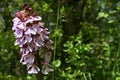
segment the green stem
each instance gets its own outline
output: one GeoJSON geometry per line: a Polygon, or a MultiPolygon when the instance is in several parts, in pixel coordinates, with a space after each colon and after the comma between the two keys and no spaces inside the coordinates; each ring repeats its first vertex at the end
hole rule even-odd
{"type": "MultiPolygon", "coordinates": [[[[41,57],[40,59],[39,50],[36,55],[35,54],[37,66],[42,70],[41,57]]],[[[43,78],[44,76],[41,71],[36,75],[37,79],[38,80],[45,80],[43,78]]]]}
{"type": "Polygon", "coordinates": [[[89,72],[89,80],[92,80],[91,75],[89,72]]]}
{"type": "MultiPolygon", "coordinates": [[[[58,1],[58,2],[57,15],[56,25],[56,29],[54,30],[58,30],[58,26],[59,16],[59,0],[58,1]]],[[[55,60],[56,49],[57,41],[57,37],[55,36],[54,49],[54,56],[53,60],[55,60]]],[[[56,32],[55,35],[57,35],[56,32]]]]}
{"type": "Polygon", "coordinates": [[[83,74],[84,80],[87,80],[87,78],[84,72],[83,74]]]}
{"type": "MultiPolygon", "coordinates": [[[[60,1],[58,0],[58,7],[57,7],[57,20],[56,20],[56,27],[55,30],[58,30],[58,21],[59,21],[59,4],[60,4],[60,1]]],[[[57,37],[56,36],[57,34],[55,33],[55,40],[54,40],[54,56],[53,56],[53,61],[55,61],[55,55],[56,55],[56,45],[57,45],[57,37]]],[[[55,79],[55,72],[53,72],[53,80],[55,79]]],[[[56,69],[54,68],[54,69],[56,69]]],[[[55,71],[55,70],[54,70],[55,71]]]]}

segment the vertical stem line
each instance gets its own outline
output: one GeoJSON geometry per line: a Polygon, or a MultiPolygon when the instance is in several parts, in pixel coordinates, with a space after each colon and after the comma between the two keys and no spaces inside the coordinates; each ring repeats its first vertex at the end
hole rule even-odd
{"type": "MultiPolygon", "coordinates": [[[[55,31],[56,31],[57,29],[58,31],[58,27],[59,17],[59,9],[60,1],[58,0],[58,1],[57,14],[56,26],[55,31]]],[[[57,33],[55,32],[55,36],[54,45],[54,52],[53,61],[55,61],[56,50],[57,40],[57,33]]],[[[55,71],[53,73],[53,80],[55,79],[55,71]]],[[[55,67],[53,68],[55,69],[55,67]]]]}
{"type": "Polygon", "coordinates": [[[92,80],[91,75],[89,72],[89,80],[92,80]]]}
{"type": "Polygon", "coordinates": [[[83,74],[84,80],[87,80],[87,78],[84,72],[83,74]]]}
{"type": "MultiPolygon", "coordinates": [[[[37,65],[42,71],[42,69],[41,59],[39,53],[39,52],[38,50],[36,56],[35,54],[37,65]]],[[[44,76],[41,71],[36,75],[36,76],[38,80],[45,80],[43,78],[44,76]]]]}
{"type": "MultiPolygon", "coordinates": [[[[59,16],[59,0],[58,1],[58,2],[57,15],[56,26],[55,30],[58,30],[58,26],[59,16]]],[[[57,36],[56,38],[57,33],[55,31],[55,36],[54,49],[54,56],[53,60],[55,60],[56,49],[57,41],[56,43],[57,39],[57,36]]]]}

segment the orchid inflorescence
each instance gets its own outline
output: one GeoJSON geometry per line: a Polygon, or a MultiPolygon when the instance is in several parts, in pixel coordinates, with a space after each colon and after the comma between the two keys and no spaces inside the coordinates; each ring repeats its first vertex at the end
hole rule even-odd
{"type": "Polygon", "coordinates": [[[27,66],[28,73],[31,74],[37,74],[40,70],[40,68],[36,65],[38,64],[42,64],[42,68],[41,72],[44,74],[49,74],[47,73],[54,70],[52,69],[50,64],[49,63],[51,59],[51,55],[52,55],[51,53],[53,49],[53,45],[52,47],[53,42],[51,41],[49,37],[50,33],[49,31],[48,33],[48,29],[44,27],[44,22],[41,22],[41,17],[36,15],[36,13],[34,12],[32,12],[32,8],[30,8],[26,5],[24,5],[24,9],[19,12],[16,13],[16,17],[13,20],[13,25],[12,30],[14,31],[15,39],[16,37],[15,45],[19,45],[20,49],[21,59],[20,61],[22,64],[27,66]],[[35,63],[35,60],[38,59],[34,56],[37,54],[39,54],[40,59],[41,58],[43,58],[44,61],[41,60],[41,63],[35,63]]]}

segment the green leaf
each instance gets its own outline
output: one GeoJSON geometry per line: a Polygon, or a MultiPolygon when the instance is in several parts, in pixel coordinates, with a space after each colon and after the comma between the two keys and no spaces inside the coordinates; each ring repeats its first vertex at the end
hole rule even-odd
{"type": "Polygon", "coordinates": [[[120,80],[120,77],[116,77],[116,80],[120,80]]]}
{"type": "Polygon", "coordinates": [[[106,18],[110,15],[107,13],[103,12],[99,12],[98,17],[97,15],[97,20],[101,18],[106,18]]]}
{"type": "Polygon", "coordinates": [[[59,60],[55,60],[54,62],[53,60],[53,65],[55,68],[60,67],[61,63],[61,61],[59,60]]]}

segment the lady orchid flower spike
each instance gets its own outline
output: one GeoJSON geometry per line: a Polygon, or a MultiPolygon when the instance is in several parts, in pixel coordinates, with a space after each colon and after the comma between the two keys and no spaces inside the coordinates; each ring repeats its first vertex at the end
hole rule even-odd
{"type": "Polygon", "coordinates": [[[52,71],[54,70],[52,69],[50,64],[49,64],[50,62],[52,53],[51,53],[53,50],[53,45],[52,47],[53,42],[51,41],[49,37],[50,33],[49,31],[48,33],[48,29],[44,27],[44,23],[42,22],[41,21],[41,17],[36,15],[36,14],[34,11],[32,14],[32,8],[30,8],[26,5],[24,5],[24,9],[16,13],[16,17],[13,20],[13,25],[12,30],[14,31],[15,39],[16,37],[15,45],[18,45],[20,48],[21,59],[20,61],[22,64],[27,66],[28,73],[31,74],[36,74],[40,71],[40,67],[37,66],[37,64],[42,64],[41,68],[42,68],[41,72],[44,74],[48,74],[51,70],[52,71]],[[41,63],[36,63],[37,58],[35,56],[36,54],[40,54],[39,55],[39,57],[43,59],[39,62],[41,63]],[[39,53],[37,52],[39,51],[39,53]]]}

